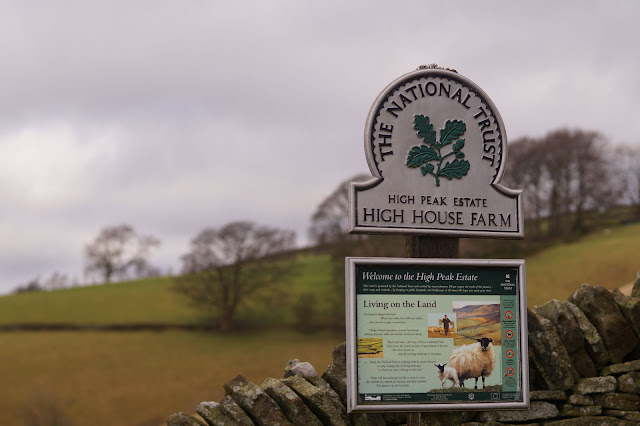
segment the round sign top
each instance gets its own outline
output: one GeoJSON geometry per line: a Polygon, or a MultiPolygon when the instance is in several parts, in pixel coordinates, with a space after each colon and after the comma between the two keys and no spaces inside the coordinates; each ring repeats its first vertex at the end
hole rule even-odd
{"type": "Polygon", "coordinates": [[[434,68],[428,68],[414,71],[399,78],[386,87],[375,101],[369,113],[365,133],[365,151],[371,172],[378,177],[387,178],[394,174],[403,179],[429,179],[438,187],[448,181],[453,182],[480,179],[487,183],[494,183],[500,180],[506,160],[506,134],[502,120],[496,107],[483,90],[470,80],[452,71],[434,68]]]}
{"type": "Polygon", "coordinates": [[[442,235],[522,238],[524,234],[521,204],[521,191],[508,189],[500,184],[506,163],[506,130],[496,107],[483,90],[471,81],[454,71],[436,68],[423,68],[402,76],[387,86],[376,99],[369,113],[365,130],[365,151],[369,167],[373,176],[371,181],[352,183],[350,191],[349,233],[417,233],[442,235]]]}

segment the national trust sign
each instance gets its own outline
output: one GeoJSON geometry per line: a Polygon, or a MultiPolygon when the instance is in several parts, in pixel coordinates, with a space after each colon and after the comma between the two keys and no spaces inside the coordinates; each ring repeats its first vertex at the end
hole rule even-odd
{"type": "Polygon", "coordinates": [[[368,115],[365,132],[365,153],[373,178],[366,182],[351,183],[349,233],[412,233],[438,235],[522,238],[524,234],[523,226],[521,190],[510,190],[500,184],[507,163],[506,134],[501,117],[492,101],[477,85],[453,71],[435,68],[424,68],[404,75],[385,88],[375,101],[368,115]]]}

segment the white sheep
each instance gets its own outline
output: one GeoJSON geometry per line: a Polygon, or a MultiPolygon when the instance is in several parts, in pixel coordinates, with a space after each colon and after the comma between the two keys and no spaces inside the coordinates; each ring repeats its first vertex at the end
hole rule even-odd
{"type": "Polygon", "coordinates": [[[491,374],[495,365],[495,354],[491,338],[482,337],[484,338],[478,339],[476,343],[464,345],[454,350],[450,358],[450,365],[457,371],[460,388],[464,386],[464,380],[471,378],[475,378],[475,385],[474,389],[478,389],[478,378],[482,377],[483,390],[485,387],[485,378],[491,374]]]}
{"type": "Polygon", "coordinates": [[[452,384],[454,388],[458,381],[458,376],[457,372],[454,368],[450,367],[446,367],[446,363],[444,364],[434,364],[438,369],[438,376],[441,382],[443,389],[447,380],[451,380],[452,384]]]}

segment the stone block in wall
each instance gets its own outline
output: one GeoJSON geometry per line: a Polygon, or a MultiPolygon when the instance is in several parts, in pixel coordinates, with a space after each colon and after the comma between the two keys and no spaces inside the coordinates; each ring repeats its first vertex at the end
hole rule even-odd
{"type": "Polygon", "coordinates": [[[581,377],[592,377],[597,376],[597,368],[586,350],[584,336],[577,322],[572,313],[567,306],[568,302],[564,302],[554,299],[534,308],[534,312],[551,321],[555,328],[570,357],[573,365],[581,377]]]}
{"type": "Polygon", "coordinates": [[[636,336],[640,336],[640,298],[627,296],[622,293],[617,289],[610,291],[618,305],[621,312],[631,327],[634,331],[636,336]]]}
{"type": "Polygon", "coordinates": [[[345,425],[350,425],[351,421],[347,415],[346,410],[340,401],[336,401],[334,397],[326,391],[314,385],[300,376],[296,375],[280,380],[286,385],[297,393],[316,416],[325,424],[329,424],[339,426],[345,425]]]}
{"type": "Polygon", "coordinates": [[[604,343],[611,358],[612,362],[617,363],[622,362],[627,354],[634,350],[638,343],[638,339],[624,317],[621,313],[613,296],[606,288],[599,286],[592,286],[583,284],[578,290],[569,297],[569,301],[574,304],[583,311],[585,315],[596,328],[604,343]]]}
{"type": "Polygon", "coordinates": [[[586,416],[582,417],[577,417],[554,421],[545,422],[541,425],[548,426],[637,426],[636,423],[614,417],[606,416],[586,416]]]}
{"type": "Polygon", "coordinates": [[[200,403],[196,409],[196,413],[198,413],[205,421],[209,426],[223,426],[228,425],[233,423],[233,419],[223,410],[221,405],[217,402],[213,401],[206,401],[200,403]]]}
{"type": "Polygon", "coordinates": [[[422,412],[420,418],[420,426],[451,426],[465,424],[474,418],[475,413],[467,411],[451,411],[447,412],[422,412]]]}
{"type": "Polygon", "coordinates": [[[289,360],[284,371],[284,378],[298,375],[304,378],[314,385],[326,391],[334,399],[345,407],[346,407],[346,396],[344,401],[339,394],[334,390],[328,382],[318,375],[314,367],[309,362],[301,362],[296,359],[292,360],[289,360]]]}
{"type": "Polygon", "coordinates": [[[529,346],[533,353],[532,361],[550,390],[566,390],[572,388],[578,375],[571,362],[570,358],[555,329],[551,322],[529,309],[528,312],[528,326],[529,334],[528,338],[529,346]]]}
{"type": "Polygon", "coordinates": [[[538,390],[536,391],[530,391],[530,398],[533,402],[535,400],[558,401],[567,401],[567,394],[563,391],[552,391],[538,390]]]}
{"type": "Polygon", "coordinates": [[[263,383],[261,387],[279,406],[287,419],[295,426],[322,426],[322,422],[318,419],[304,403],[300,396],[278,379],[268,378],[263,383]]]}
{"type": "Polygon", "coordinates": [[[623,316],[634,332],[637,339],[638,339],[638,343],[631,353],[632,358],[637,359],[640,355],[640,298],[627,296],[622,293],[617,289],[611,291],[611,292],[623,316]]]}
{"type": "MultiPolygon", "coordinates": [[[[293,359],[288,361],[285,367],[283,375],[284,378],[291,377],[297,375],[304,378],[316,386],[332,393],[335,393],[335,392],[327,382],[319,376],[314,367],[309,362],[302,362],[297,359],[293,359]]],[[[336,392],[335,397],[339,399],[339,397],[336,392]]]]}
{"type": "Polygon", "coordinates": [[[207,426],[199,420],[192,416],[188,414],[182,412],[178,412],[173,414],[168,418],[167,422],[167,426],[207,426]]]}
{"type": "Polygon", "coordinates": [[[573,405],[588,406],[594,405],[594,403],[593,398],[588,395],[578,394],[573,394],[568,397],[567,401],[568,403],[573,405]]]}
{"type": "Polygon", "coordinates": [[[525,410],[498,410],[486,411],[478,413],[476,417],[478,421],[487,422],[495,421],[498,422],[523,422],[550,419],[552,419],[558,416],[559,412],[558,408],[553,404],[543,401],[532,401],[529,409],[525,410]]]}
{"type": "Polygon", "coordinates": [[[263,426],[287,426],[291,424],[282,412],[274,400],[261,388],[239,374],[236,378],[224,384],[225,393],[233,399],[247,414],[257,424],[263,426]]]}
{"type": "Polygon", "coordinates": [[[604,376],[605,375],[612,375],[634,371],[640,371],[640,359],[635,360],[623,363],[613,364],[608,366],[601,370],[600,375],[604,376]]]}
{"type": "Polygon", "coordinates": [[[299,375],[306,378],[314,378],[319,377],[313,365],[308,362],[302,362],[297,359],[293,359],[288,361],[285,367],[283,377],[288,377],[296,375],[299,375]]]}
{"type": "Polygon", "coordinates": [[[252,420],[236,402],[231,397],[227,395],[221,399],[220,404],[221,408],[228,416],[232,418],[233,422],[241,426],[253,426],[254,424],[252,420]]]}
{"type": "Polygon", "coordinates": [[[382,414],[374,413],[351,413],[350,416],[353,426],[386,426],[386,423],[382,414]]]}
{"type": "Polygon", "coordinates": [[[640,371],[634,371],[621,375],[618,379],[618,392],[640,394],[640,371]]]}
{"type": "Polygon", "coordinates": [[[383,416],[387,425],[388,426],[398,426],[407,424],[408,420],[407,413],[384,413],[383,416]]]}
{"type": "Polygon", "coordinates": [[[602,407],[597,405],[583,405],[563,404],[559,407],[560,417],[572,417],[593,416],[597,416],[602,414],[602,407]]]}
{"type": "Polygon", "coordinates": [[[630,411],[636,411],[640,410],[640,396],[636,394],[618,393],[612,392],[602,394],[594,395],[594,402],[604,408],[608,409],[630,411]]]}
{"type": "Polygon", "coordinates": [[[636,422],[640,424],[640,412],[636,411],[629,411],[617,410],[605,409],[603,412],[604,415],[609,416],[616,417],[627,421],[631,421],[636,422]]]}
{"type": "Polygon", "coordinates": [[[346,406],[347,396],[346,364],[346,343],[342,343],[334,348],[332,355],[333,358],[331,363],[323,374],[322,377],[334,390],[339,396],[344,405],[346,406]]]}
{"type": "Polygon", "coordinates": [[[539,363],[535,357],[535,354],[531,345],[528,345],[529,372],[529,386],[531,391],[536,390],[544,390],[549,388],[546,383],[543,379],[540,372],[538,371],[537,366],[539,363]]]}
{"type": "Polygon", "coordinates": [[[615,392],[617,385],[617,381],[615,377],[611,376],[605,376],[601,377],[585,378],[579,380],[574,389],[575,393],[583,395],[610,392],[615,392]]]}
{"type": "Polygon", "coordinates": [[[632,288],[631,295],[633,297],[640,298],[640,274],[639,272],[632,288]]]}
{"type": "Polygon", "coordinates": [[[596,366],[600,368],[608,365],[611,361],[609,354],[595,326],[592,324],[581,310],[571,302],[567,302],[566,306],[573,315],[584,336],[586,344],[586,350],[596,366]]]}
{"type": "Polygon", "coordinates": [[[314,385],[321,389],[333,400],[336,405],[341,405],[346,412],[346,397],[343,401],[336,391],[332,388],[328,382],[318,375],[313,367],[310,363],[302,362],[298,360],[290,360],[284,370],[284,377],[291,377],[295,375],[302,377],[314,385]]]}

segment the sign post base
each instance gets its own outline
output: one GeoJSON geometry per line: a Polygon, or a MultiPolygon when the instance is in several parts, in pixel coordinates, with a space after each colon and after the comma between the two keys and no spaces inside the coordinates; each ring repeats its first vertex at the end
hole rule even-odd
{"type": "MultiPolygon", "coordinates": [[[[458,258],[459,254],[459,238],[433,237],[414,235],[405,235],[405,242],[406,256],[412,258],[458,258]]],[[[429,418],[429,424],[443,425],[448,424],[449,413],[430,413],[429,418]]],[[[409,412],[407,419],[407,426],[420,426],[422,413],[418,412],[409,412]]]]}

